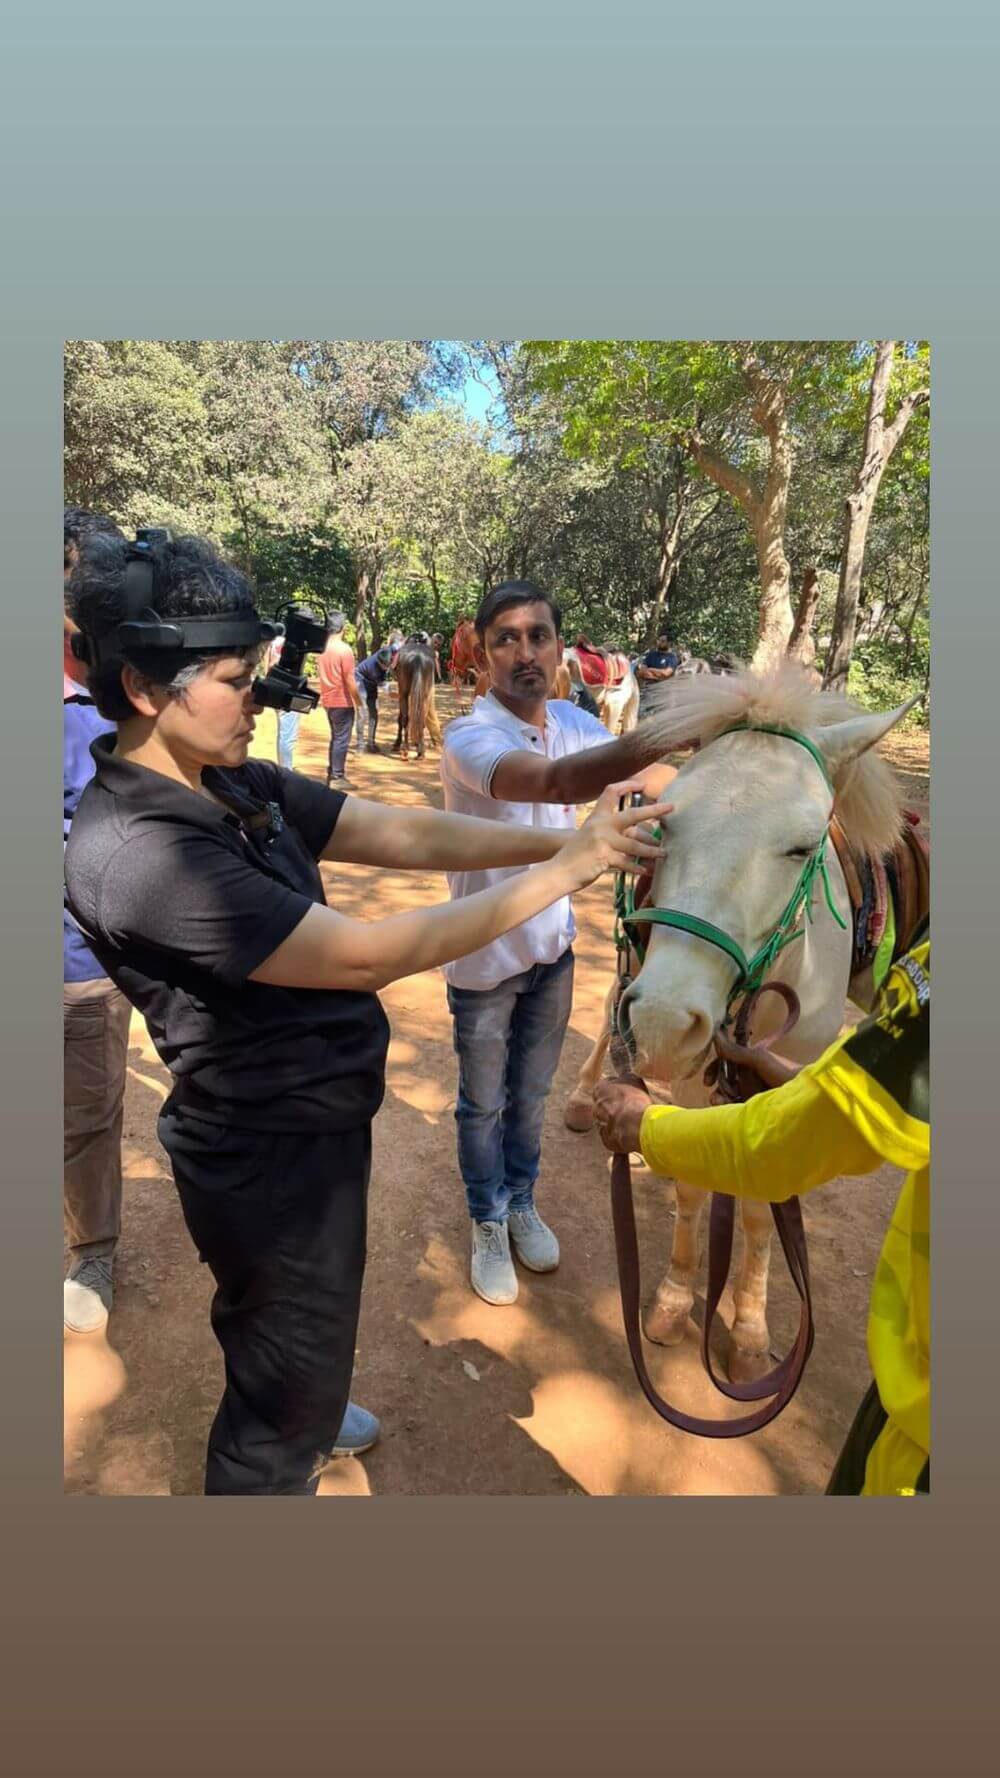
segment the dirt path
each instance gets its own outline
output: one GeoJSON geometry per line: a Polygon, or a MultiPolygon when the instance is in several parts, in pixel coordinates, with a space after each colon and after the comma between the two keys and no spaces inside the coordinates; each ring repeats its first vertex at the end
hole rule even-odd
{"type": "MultiPolygon", "coordinates": [[[[468,1286],[468,1225],[455,1157],[453,1116],[455,1064],[442,981],[436,974],[396,983],[383,997],[393,1029],[385,1104],[375,1123],[368,1268],[353,1394],[383,1418],[383,1440],[369,1456],[331,1465],[321,1491],[344,1494],[772,1494],[820,1492],[868,1377],[863,1333],[873,1268],[900,1177],[887,1167],[864,1183],[838,1181],[807,1201],[806,1215],[815,1284],[817,1345],[800,1393],[778,1423],[750,1440],[708,1442],[677,1435],[649,1410],[634,1379],[621,1328],[608,1205],[606,1157],[595,1137],[573,1136],[562,1126],[562,1104],[599,1020],[611,962],[608,882],[579,897],[576,990],[571,1026],[546,1121],[539,1203],[561,1238],[563,1263],[546,1278],[521,1272],[518,1304],[498,1310],[481,1303],[468,1286]]],[[[154,1495],[200,1493],[205,1439],[221,1390],[221,1361],[207,1321],[212,1280],[199,1264],[181,1219],[154,1122],[170,1083],[137,1016],[132,1026],[124,1147],[126,1182],[124,1230],[116,1266],[116,1301],[107,1336],[67,1336],[65,1344],[65,1486],[72,1493],[154,1495]]],[[[331,904],[365,918],[443,896],[444,879],[325,867],[331,904]]],[[[348,770],[360,793],[401,803],[441,800],[436,753],[421,763],[350,755],[348,770]]],[[[724,1405],[703,1377],[693,1328],[685,1345],[671,1353],[648,1348],[653,1379],[694,1411],[718,1413],[724,1405]]],[[[640,1171],[636,1176],[637,1210],[649,1286],[661,1271],[671,1230],[672,1188],[640,1171]]],[[[927,817],[927,737],[907,735],[893,745],[911,804],[927,817]]],[[[325,771],[326,721],[319,711],[303,721],[296,764],[317,777],[325,771]]],[[[795,1319],[793,1295],[775,1258],[771,1326],[776,1349],[785,1350],[795,1319]]],[[[260,752],[273,758],[271,718],[260,722],[260,752]]],[[[438,691],[442,716],[454,713],[452,694],[438,691]]]]}

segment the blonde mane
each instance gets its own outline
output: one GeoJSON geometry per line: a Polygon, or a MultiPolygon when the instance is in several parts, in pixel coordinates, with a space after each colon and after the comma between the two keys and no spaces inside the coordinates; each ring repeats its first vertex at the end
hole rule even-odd
{"type": "MultiPolygon", "coordinates": [[[[822,730],[863,712],[861,706],[841,694],[817,689],[813,680],[797,663],[786,660],[766,675],[746,671],[730,676],[705,675],[666,683],[642,728],[644,740],[656,741],[660,757],[693,741],[706,745],[738,722],[758,726],[773,724],[800,730],[822,743],[822,730]]],[[[854,849],[865,856],[878,857],[891,851],[900,837],[903,819],[902,791],[896,773],[875,747],[869,749],[836,773],[834,810],[854,849]]]]}

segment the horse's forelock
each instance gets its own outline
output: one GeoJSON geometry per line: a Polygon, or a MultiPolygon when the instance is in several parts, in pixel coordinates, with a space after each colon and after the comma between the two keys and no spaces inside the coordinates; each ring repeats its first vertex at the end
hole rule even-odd
{"type": "MultiPolygon", "coordinates": [[[[819,690],[807,672],[796,662],[786,660],[765,675],[748,670],[724,677],[706,676],[665,682],[643,724],[644,734],[658,745],[661,757],[681,746],[695,742],[706,745],[735,724],[789,727],[821,737],[821,731],[860,713],[861,705],[839,693],[819,690]]],[[[896,773],[875,748],[870,748],[846,768],[837,780],[835,810],[851,842],[860,853],[875,857],[890,851],[899,838],[902,822],[902,796],[896,773]]]]}

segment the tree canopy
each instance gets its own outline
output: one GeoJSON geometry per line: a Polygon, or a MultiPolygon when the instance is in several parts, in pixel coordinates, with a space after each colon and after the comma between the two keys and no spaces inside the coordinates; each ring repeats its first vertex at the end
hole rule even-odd
{"type": "Polygon", "coordinates": [[[809,630],[807,657],[866,701],[882,703],[928,687],[928,350],[920,341],[70,341],[65,358],[65,499],[103,511],[126,527],[155,523],[209,535],[253,576],[268,610],[295,596],[344,607],[362,643],[375,645],[391,625],[449,630],[501,577],[535,578],[559,599],[569,628],[636,651],[665,628],[694,653],[730,652],[765,663],[809,630]],[[486,418],[470,419],[460,394],[478,382],[490,392],[486,418]]]}

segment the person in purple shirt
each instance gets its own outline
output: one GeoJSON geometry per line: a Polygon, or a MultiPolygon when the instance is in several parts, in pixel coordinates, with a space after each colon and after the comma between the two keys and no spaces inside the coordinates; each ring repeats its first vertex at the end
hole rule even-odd
{"type": "MultiPolygon", "coordinates": [[[[65,907],[63,925],[64,979],[64,1223],[72,1261],[64,1285],[64,1326],[74,1332],[89,1332],[105,1326],[111,1308],[113,1260],[120,1233],[122,1192],[121,1139],[131,1005],[106,975],[65,907]]],[[[123,536],[111,521],[79,507],[64,508],[64,847],[81,794],[96,770],[90,750],[92,741],[116,726],[100,716],[88,694],[85,667],[72,655],[71,638],[76,628],[66,608],[68,583],[78,556],[80,540],[93,531],[123,536]]]]}

